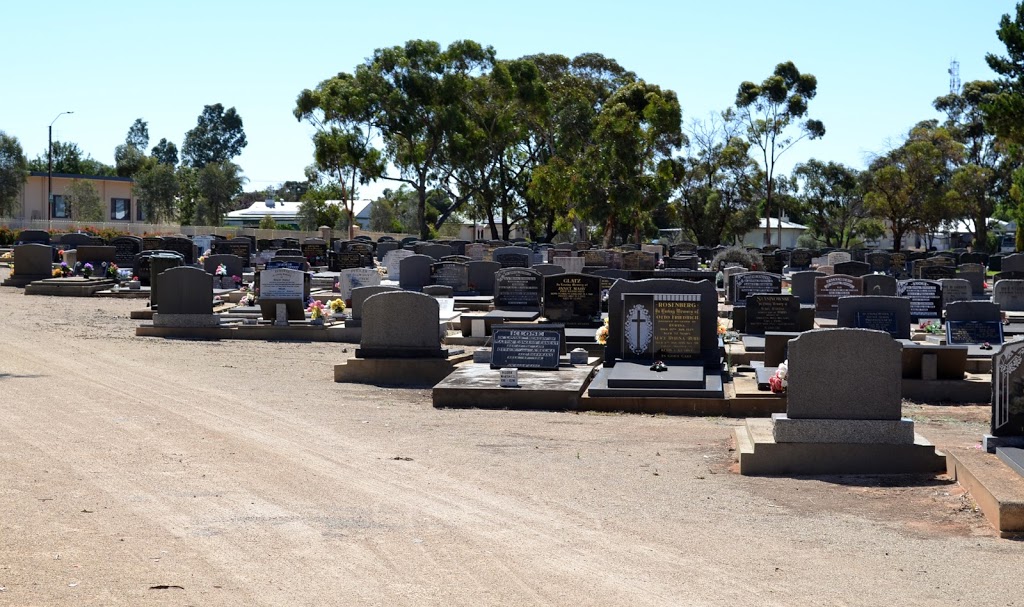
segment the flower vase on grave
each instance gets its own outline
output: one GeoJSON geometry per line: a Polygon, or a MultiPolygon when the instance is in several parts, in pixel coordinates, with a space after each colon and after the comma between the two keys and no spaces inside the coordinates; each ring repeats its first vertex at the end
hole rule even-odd
{"type": "Polygon", "coordinates": [[[128,289],[133,290],[140,290],[141,284],[142,283],[138,280],[131,280],[127,282],[128,289]]]}

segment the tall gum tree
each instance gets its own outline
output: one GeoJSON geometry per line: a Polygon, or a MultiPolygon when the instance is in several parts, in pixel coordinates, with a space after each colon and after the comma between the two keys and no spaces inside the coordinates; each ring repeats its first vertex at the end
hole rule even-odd
{"type": "Polygon", "coordinates": [[[757,197],[761,173],[756,161],[749,155],[750,144],[741,136],[742,125],[736,120],[732,111],[728,110],[719,115],[712,114],[707,120],[694,120],[689,127],[685,155],[674,161],[674,188],[671,203],[683,231],[693,241],[702,246],[715,246],[739,237],[757,225],[757,197]]]}
{"type": "Polygon", "coordinates": [[[777,64],[773,73],[760,84],[748,81],[740,83],[735,102],[739,115],[747,126],[747,136],[753,146],[760,150],[764,166],[765,190],[765,217],[769,219],[765,225],[764,245],[771,245],[770,221],[775,185],[774,181],[777,161],[798,142],[804,139],[817,139],[825,135],[825,125],[819,120],[806,118],[808,111],[808,102],[816,96],[817,80],[813,75],[801,73],[791,61],[777,64]]]}
{"type": "Polygon", "coordinates": [[[415,191],[418,200],[417,209],[420,237],[426,239],[440,224],[427,225],[427,200],[430,192],[443,186],[442,181],[450,165],[447,155],[449,139],[459,137],[467,126],[465,106],[473,78],[490,70],[495,60],[494,49],[468,40],[456,41],[443,50],[437,42],[413,40],[404,45],[380,49],[355,71],[353,93],[360,98],[351,102],[355,108],[366,102],[375,135],[383,142],[383,158],[395,168],[396,173],[383,172],[380,178],[407,184],[415,191]]]}

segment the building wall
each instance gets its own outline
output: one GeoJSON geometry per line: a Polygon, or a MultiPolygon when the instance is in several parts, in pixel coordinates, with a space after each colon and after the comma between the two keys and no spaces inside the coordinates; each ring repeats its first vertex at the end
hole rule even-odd
{"type": "MultiPolygon", "coordinates": [[[[130,220],[134,221],[138,216],[138,200],[133,194],[132,188],[133,182],[129,180],[85,177],[79,176],[70,177],[54,175],[52,179],[52,194],[62,196],[74,179],[86,179],[93,185],[103,203],[104,213],[104,222],[116,221],[129,224],[129,220],[114,220],[111,216],[111,199],[118,198],[128,199],[132,202],[130,220]]],[[[49,219],[47,199],[47,175],[31,174],[24,185],[20,196],[21,208],[13,217],[19,219],[44,221],[49,219]]]]}

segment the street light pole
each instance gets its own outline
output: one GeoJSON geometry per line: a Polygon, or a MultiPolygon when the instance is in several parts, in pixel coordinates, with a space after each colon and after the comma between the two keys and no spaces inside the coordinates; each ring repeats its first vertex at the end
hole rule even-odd
{"type": "Polygon", "coordinates": [[[47,185],[48,189],[47,204],[48,226],[52,218],[53,209],[52,190],[52,126],[61,115],[75,113],[72,111],[66,111],[58,114],[50,124],[48,128],[48,176],[47,185]]]}

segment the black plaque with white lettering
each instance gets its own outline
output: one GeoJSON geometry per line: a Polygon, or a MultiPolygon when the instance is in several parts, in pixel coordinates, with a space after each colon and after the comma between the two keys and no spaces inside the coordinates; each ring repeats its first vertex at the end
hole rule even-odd
{"type": "Polygon", "coordinates": [[[951,345],[990,344],[1003,344],[1003,327],[1001,322],[997,320],[988,321],[972,320],[962,320],[960,321],[946,321],[946,330],[947,344],[951,345]]]}
{"type": "Polygon", "coordinates": [[[799,299],[792,295],[786,294],[757,294],[746,298],[746,318],[745,333],[755,335],[761,335],[768,331],[777,332],[794,332],[798,331],[800,309],[799,299]]]}
{"type": "Polygon", "coordinates": [[[492,329],[491,369],[506,368],[553,370],[558,370],[560,354],[564,348],[564,328],[558,325],[495,325],[492,329]]]}

